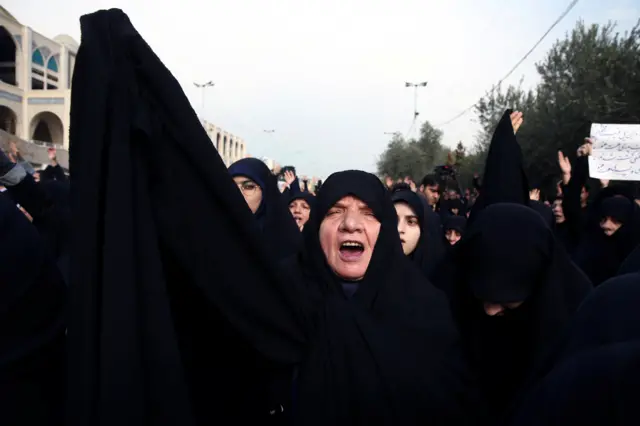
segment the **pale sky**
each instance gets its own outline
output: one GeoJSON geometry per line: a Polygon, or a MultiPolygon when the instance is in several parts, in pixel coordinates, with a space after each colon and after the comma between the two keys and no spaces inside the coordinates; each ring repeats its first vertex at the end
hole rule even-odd
{"type": "MultiPolygon", "coordinates": [[[[568,0],[203,0],[160,1],[50,0],[9,0],[1,3],[22,23],[51,38],[63,32],[80,41],[79,16],[101,9],[120,8],[180,82],[197,113],[201,115],[201,95],[192,82],[213,80],[217,85],[206,92],[204,118],[245,139],[249,153],[255,157],[267,156],[284,165],[295,164],[300,174],[325,177],[333,171],[354,168],[375,172],[376,160],[390,139],[384,132],[408,132],[413,116],[413,90],[404,87],[404,81],[429,81],[428,87],[420,90],[418,104],[421,119],[437,125],[463,111],[502,77],[530,48],[572,1],[568,0]],[[273,134],[264,133],[264,129],[275,129],[273,134]]],[[[554,41],[572,29],[580,18],[588,24],[617,20],[622,31],[631,27],[640,16],[640,0],[582,0],[505,83],[516,83],[523,77],[525,86],[536,84],[535,62],[541,60],[554,41]]],[[[446,145],[453,146],[460,140],[470,147],[477,129],[472,112],[442,128],[446,145]]]]}

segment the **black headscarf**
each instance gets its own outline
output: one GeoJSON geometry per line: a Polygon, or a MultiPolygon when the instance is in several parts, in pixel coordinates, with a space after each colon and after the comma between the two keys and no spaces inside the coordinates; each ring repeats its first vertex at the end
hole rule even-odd
{"type": "Polygon", "coordinates": [[[35,228],[9,198],[1,192],[0,197],[0,395],[0,424],[23,426],[37,425],[63,425],[66,389],[65,370],[65,338],[66,286],[51,254],[35,228]]]}
{"type": "Polygon", "coordinates": [[[472,393],[464,379],[464,368],[455,347],[457,337],[444,296],[432,286],[403,253],[397,229],[397,216],[387,190],[374,175],[359,171],[346,171],[330,175],[318,194],[317,206],[304,230],[306,250],[296,273],[306,285],[316,307],[311,318],[310,351],[300,366],[298,411],[300,424],[311,425],[453,424],[474,414],[471,406],[464,407],[472,393]],[[349,194],[369,205],[381,225],[379,234],[368,269],[351,299],[346,296],[341,281],[328,266],[319,241],[320,226],[327,211],[338,201],[349,194]]]}
{"type": "Polygon", "coordinates": [[[288,204],[290,204],[294,201],[300,199],[306,201],[309,206],[312,212],[315,207],[316,201],[316,197],[312,194],[308,192],[300,192],[296,193],[293,193],[289,194],[288,199],[288,204]]]}
{"type": "Polygon", "coordinates": [[[451,230],[455,230],[463,236],[466,228],[466,223],[467,221],[465,217],[461,216],[451,216],[444,222],[443,229],[444,231],[451,230]]]}
{"type": "Polygon", "coordinates": [[[278,189],[276,177],[271,172],[263,161],[255,158],[245,158],[236,162],[229,167],[229,171],[232,177],[239,176],[244,176],[252,180],[259,185],[262,191],[262,198],[259,208],[254,214],[266,242],[273,250],[279,260],[293,254],[300,248],[301,242],[299,230],[288,209],[287,201],[278,189]]]}
{"type": "Polygon", "coordinates": [[[419,242],[414,251],[409,256],[420,268],[427,277],[431,277],[442,258],[444,254],[444,250],[439,223],[428,220],[423,202],[417,194],[410,190],[399,190],[392,193],[392,201],[395,203],[400,202],[404,202],[413,210],[419,221],[421,233],[419,242]]]}
{"type": "Polygon", "coordinates": [[[463,339],[483,384],[491,411],[499,417],[535,370],[538,363],[545,359],[556,343],[562,330],[591,288],[589,281],[572,263],[538,213],[526,206],[499,202],[485,208],[467,228],[464,238],[457,244],[453,253],[456,265],[464,265],[450,271],[447,284],[455,316],[459,323],[463,339]],[[483,310],[482,301],[500,303],[525,301],[520,307],[506,312],[504,317],[489,317],[483,310]]]}

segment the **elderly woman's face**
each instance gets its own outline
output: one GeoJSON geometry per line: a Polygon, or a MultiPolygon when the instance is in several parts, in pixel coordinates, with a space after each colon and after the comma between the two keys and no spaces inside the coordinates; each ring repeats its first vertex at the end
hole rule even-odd
{"type": "Polygon", "coordinates": [[[367,271],[380,230],[380,223],[374,215],[372,210],[363,202],[353,196],[347,196],[338,201],[328,211],[320,226],[319,235],[320,243],[328,264],[335,274],[342,279],[353,281],[362,279],[367,271]]]}

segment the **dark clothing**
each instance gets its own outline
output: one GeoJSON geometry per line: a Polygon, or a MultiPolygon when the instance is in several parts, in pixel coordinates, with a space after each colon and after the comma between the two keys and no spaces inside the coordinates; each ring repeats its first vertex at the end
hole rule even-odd
{"type": "Polygon", "coordinates": [[[554,365],[543,380],[523,401],[514,418],[513,425],[567,425],[571,424],[590,425],[634,425],[640,422],[637,405],[640,394],[640,317],[637,312],[640,301],[640,276],[636,273],[613,278],[595,289],[583,302],[572,321],[566,339],[554,361],[554,365]]]}
{"type": "Polygon", "coordinates": [[[531,380],[537,365],[548,357],[576,309],[591,289],[588,279],[570,260],[540,216],[528,207],[516,204],[498,203],[485,208],[467,228],[463,240],[457,244],[452,254],[449,267],[442,270],[440,284],[450,296],[454,316],[458,322],[467,351],[474,367],[478,371],[489,411],[495,421],[503,420],[515,398],[531,380]],[[524,302],[521,306],[505,311],[504,316],[488,316],[483,309],[483,302],[504,303],[524,302]]]}
{"type": "Polygon", "coordinates": [[[55,263],[37,230],[8,197],[0,193],[0,234],[2,236],[0,250],[0,424],[21,426],[42,425],[62,426],[64,422],[64,413],[66,389],[65,374],[65,333],[66,287],[55,263]]]}
{"type": "Polygon", "coordinates": [[[229,167],[229,171],[232,177],[239,176],[244,176],[254,181],[260,186],[262,194],[262,201],[254,215],[265,241],[271,248],[271,252],[275,257],[277,261],[294,254],[300,249],[301,239],[299,230],[288,208],[288,199],[279,191],[276,178],[261,160],[253,158],[246,158],[236,162],[229,167]]]}
{"type": "Polygon", "coordinates": [[[64,181],[43,181],[36,183],[31,176],[27,175],[19,184],[6,188],[14,201],[22,206],[33,217],[33,224],[37,229],[44,245],[48,248],[51,255],[56,261],[59,269],[63,276],[65,282],[69,283],[71,225],[70,198],[70,190],[69,183],[64,181]]]}
{"type": "Polygon", "coordinates": [[[417,194],[409,190],[400,190],[392,193],[392,201],[395,203],[402,202],[407,204],[415,214],[420,225],[420,238],[418,244],[409,257],[423,272],[427,278],[430,278],[443,258],[445,253],[445,249],[442,239],[442,231],[439,223],[429,219],[422,202],[417,194]]]}
{"type": "Polygon", "coordinates": [[[277,268],[255,220],[180,87],[120,10],[87,15],[81,19],[83,41],[76,62],[71,120],[74,225],[71,323],[69,329],[70,396],[68,425],[163,425],[262,424],[269,419],[289,372],[297,365],[295,404],[298,424],[323,425],[441,424],[474,417],[463,363],[456,354],[457,334],[444,298],[401,253],[394,207],[377,177],[359,171],[335,175],[320,189],[317,208],[304,231],[306,253],[288,258],[277,268]],[[327,208],[348,193],[368,203],[382,225],[369,270],[351,299],[346,298],[338,279],[330,272],[318,242],[318,230],[327,208]]]}

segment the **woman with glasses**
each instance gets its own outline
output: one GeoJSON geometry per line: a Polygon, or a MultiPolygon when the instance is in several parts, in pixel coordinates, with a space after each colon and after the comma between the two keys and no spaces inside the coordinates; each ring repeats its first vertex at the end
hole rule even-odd
{"type": "Polygon", "coordinates": [[[266,242],[279,259],[295,253],[299,246],[300,240],[299,229],[289,211],[287,203],[278,189],[277,180],[265,163],[258,159],[252,158],[246,158],[233,163],[228,170],[257,221],[259,227],[266,242]]]}

